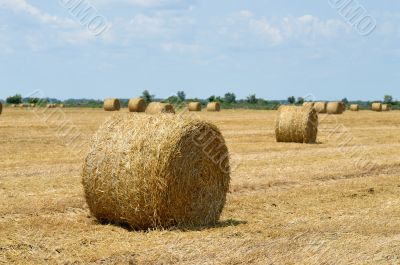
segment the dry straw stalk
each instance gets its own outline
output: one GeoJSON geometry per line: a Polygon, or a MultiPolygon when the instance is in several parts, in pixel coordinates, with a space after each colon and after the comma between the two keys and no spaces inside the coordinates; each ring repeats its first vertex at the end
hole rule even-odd
{"type": "Polygon", "coordinates": [[[343,113],[346,109],[345,104],[342,102],[329,102],[327,105],[327,113],[330,114],[343,114],[343,113]]]}
{"type": "Polygon", "coordinates": [[[327,112],[327,103],[325,102],[316,102],[314,105],[315,110],[316,108],[317,113],[319,113],[323,114],[327,112]]]}
{"type": "Polygon", "coordinates": [[[308,143],[315,143],[317,138],[318,128],[318,115],[316,111],[313,107],[309,106],[298,107],[294,106],[281,106],[278,110],[275,125],[275,130],[276,138],[277,142],[285,142],[308,143]]]}
{"type": "Polygon", "coordinates": [[[353,111],[359,111],[359,105],[357,104],[353,104],[350,106],[350,110],[353,111]]]}
{"type": "Polygon", "coordinates": [[[109,98],[104,101],[104,110],[107,111],[119,111],[121,107],[119,99],[113,98],[109,98]]]}
{"type": "Polygon", "coordinates": [[[220,132],[216,126],[204,121],[185,119],[172,115],[120,115],[112,116],[97,132],[93,140],[91,149],[85,160],[83,168],[83,183],[86,199],[92,214],[100,220],[118,224],[127,224],[134,229],[141,230],[153,228],[167,228],[172,226],[185,227],[194,227],[215,224],[219,218],[225,203],[230,181],[230,173],[228,149],[220,132]]]}
{"type": "Polygon", "coordinates": [[[145,99],[139,98],[132,98],[134,99],[130,99],[129,102],[128,106],[129,112],[145,112],[146,108],[146,104],[144,100],[145,99]]]}
{"type": "Polygon", "coordinates": [[[371,109],[374,111],[381,112],[382,110],[382,103],[373,103],[371,109]]]}
{"type": "Polygon", "coordinates": [[[219,112],[221,109],[221,107],[219,102],[211,102],[209,103],[208,103],[207,107],[207,111],[212,112],[219,112]]]}
{"type": "Polygon", "coordinates": [[[156,102],[152,102],[147,106],[146,111],[147,114],[159,114],[163,113],[168,114],[175,114],[175,112],[174,108],[171,104],[165,103],[156,102]]]}
{"type": "Polygon", "coordinates": [[[202,110],[201,103],[199,102],[190,102],[188,105],[188,110],[190,111],[197,112],[202,110]]]}

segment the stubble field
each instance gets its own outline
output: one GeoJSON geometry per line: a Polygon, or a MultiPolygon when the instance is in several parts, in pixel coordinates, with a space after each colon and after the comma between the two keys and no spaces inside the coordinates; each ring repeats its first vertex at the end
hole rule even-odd
{"type": "Polygon", "coordinates": [[[312,145],[276,143],[274,135],[275,111],[226,110],[219,113],[203,112],[197,115],[218,125],[226,139],[231,155],[232,175],[230,192],[219,225],[190,231],[171,230],[139,232],[116,226],[100,224],[91,217],[84,198],[80,175],[84,156],[94,132],[112,114],[96,109],[31,110],[6,108],[0,118],[0,263],[9,264],[263,264],[400,264],[400,112],[377,113],[366,111],[335,116],[320,115],[320,130],[317,144],[312,145]]]}

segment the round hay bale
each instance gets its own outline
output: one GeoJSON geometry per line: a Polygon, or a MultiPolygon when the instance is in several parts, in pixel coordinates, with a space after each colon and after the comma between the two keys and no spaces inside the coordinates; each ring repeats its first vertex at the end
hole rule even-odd
{"type": "Polygon", "coordinates": [[[2,113],[3,105],[1,101],[0,104],[0,116],[2,113]]]}
{"type": "Polygon", "coordinates": [[[382,103],[373,103],[371,109],[374,111],[381,112],[382,110],[382,103]]]}
{"type": "Polygon", "coordinates": [[[307,106],[314,107],[315,103],[316,102],[305,102],[304,101],[303,106],[307,106]]]}
{"type": "Polygon", "coordinates": [[[315,143],[317,138],[318,128],[318,115],[316,111],[313,107],[307,106],[300,107],[292,106],[281,106],[278,110],[275,125],[275,130],[276,138],[277,142],[285,142],[308,143],[315,143]]]}
{"type": "Polygon", "coordinates": [[[36,106],[36,104],[32,103],[30,105],[31,108],[35,108],[36,106]]]}
{"type": "Polygon", "coordinates": [[[383,104],[382,107],[382,111],[386,111],[385,112],[391,111],[391,105],[389,104],[383,104]]]}
{"type": "Polygon", "coordinates": [[[24,104],[22,103],[21,103],[17,106],[20,108],[24,108],[24,104]]]}
{"type": "Polygon", "coordinates": [[[189,111],[198,112],[202,110],[201,103],[199,102],[190,102],[188,105],[188,109],[189,111]]]}
{"type": "Polygon", "coordinates": [[[12,109],[13,108],[16,108],[18,106],[15,104],[11,104],[12,109]]]}
{"type": "Polygon", "coordinates": [[[350,110],[353,111],[359,111],[359,105],[357,104],[353,104],[350,106],[350,110]]]}
{"type": "Polygon", "coordinates": [[[120,103],[119,99],[113,98],[109,98],[104,101],[104,106],[103,106],[105,111],[119,111],[121,106],[120,103]]]}
{"type": "Polygon", "coordinates": [[[65,107],[64,104],[60,104],[59,106],[60,108],[64,108],[65,107]]]}
{"type": "Polygon", "coordinates": [[[219,102],[211,102],[209,103],[208,103],[207,107],[207,111],[212,112],[219,112],[221,109],[221,107],[219,102]]]}
{"type": "Polygon", "coordinates": [[[55,108],[55,104],[49,103],[45,106],[48,108],[55,108]]]}
{"type": "Polygon", "coordinates": [[[146,109],[146,114],[162,114],[160,113],[169,114],[175,114],[175,112],[174,107],[170,104],[157,102],[153,102],[149,104],[146,109]]]}
{"type": "Polygon", "coordinates": [[[132,98],[134,99],[130,99],[129,102],[128,106],[129,112],[145,112],[146,108],[146,104],[144,100],[145,99],[139,98],[132,98]]]}
{"type": "Polygon", "coordinates": [[[229,153],[223,137],[217,127],[207,122],[198,120],[183,119],[173,115],[160,115],[156,116],[142,115],[116,115],[104,123],[94,137],[91,148],[84,162],[82,177],[85,196],[91,212],[98,220],[119,224],[125,224],[136,230],[144,230],[154,228],[167,228],[172,226],[185,227],[195,227],[215,224],[219,218],[225,203],[230,181],[229,153]]]}
{"type": "Polygon", "coordinates": [[[317,113],[321,113],[322,114],[327,113],[327,103],[325,102],[316,102],[314,105],[315,110],[316,108],[317,113]]]}
{"type": "Polygon", "coordinates": [[[343,113],[345,110],[345,104],[342,102],[329,102],[327,105],[327,113],[330,114],[343,114],[343,113]]]}

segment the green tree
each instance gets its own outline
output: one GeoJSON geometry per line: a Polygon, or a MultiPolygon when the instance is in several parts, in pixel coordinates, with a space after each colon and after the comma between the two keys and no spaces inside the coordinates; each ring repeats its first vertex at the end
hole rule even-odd
{"type": "Polygon", "coordinates": [[[297,100],[297,104],[302,105],[304,102],[305,101],[303,97],[298,97],[297,100]]]}
{"type": "Polygon", "coordinates": [[[7,103],[10,104],[21,104],[22,102],[22,96],[20,94],[16,94],[16,95],[8,97],[6,100],[7,103]]]}
{"type": "Polygon", "coordinates": [[[153,101],[154,97],[154,95],[151,95],[149,91],[148,90],[144,90],[142,94],[142,97],[146,103],[149,103],[153,101]]]}
{"type": "Polygon", "coordinates": [[[228,103],[236,103],[236,95],[233,93],[226,93],[224,97],[224,101],[228,103]]]}
{"type": "Polygon", "coordinates": [[[347,98],[343,98],[342,101],[346,106],[347,104],[348,106],[349,102],[347,98]]]}
{"type": "Polygon", "coordinates": [[[384,98],[384,103],[389,104],[393,103],[393,97],[390,95],[385,95],[384,98]]]}
{"type": "Polygon", "coordinates": [[[29,98],[28,101],[30,104],[36,104],[41,100],[38,98],[29,98]]]}
{"type": "Polygon", "coordinates": [[[296,99],[295,98],[294,96],[290,96],[289,98],[288,96],[288,100],[289,104],[295,104],[296,99]]]}
{"type": "Polygon", "coordinates": [[[216,101],[216,97],[213,95],[209,97],[208,100],[209,102],[213,102],[216,101]]]}
{"type": "Polygon", "coordinates": [[[251,94],[253,95],[249,95],[246,100],[248,103],[252,104],[256,104],[258,102],[257,98],[255,94],[251,94]]]}
{"type": "Polygon", "coordinates": [[[186,95],[184,91],[178,91],[177,94],[177,98],[180,99],[178,100],[182,102],[185,101],[186,97],[186,95]]]}

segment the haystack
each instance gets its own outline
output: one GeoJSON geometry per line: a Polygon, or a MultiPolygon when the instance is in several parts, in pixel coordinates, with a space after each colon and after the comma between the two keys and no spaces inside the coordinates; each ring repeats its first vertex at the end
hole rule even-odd
{"type": "Polygon", "coordinates": [[[93,140],[91,149],[85,160],[82,174],[85,196],[91,212],[98,220],[119,224],[125,224],[134,229],[141,230],[156,228],[206,226],[217,222],[225,203],[230,181],[230,171],[228,150],[224,140],[218,128],[205,121],[185,119],[172,115],[127,115],[115,115],[99,129],[93,140]]]}
{"type": "Polygon", "coordinates": [[[277,142],[285,142],[308,143],[315,143],[317,138],[318,128],[318,115],[316,111],[313,107],[307,106],[300,107],[292,106],[281,106],[278,110],[275,125],[275,130],[276,138],[277,142]]]}
{"type": "Polygon", "coordinates": [[[327,103],[325,102],[316,102],[314,105],[315,110],[316,108],[317,113],[319,113],[323,114],[327,112],[327,103]]]}
{"type": "Polygon", "coordinates": [[[382,111],[387,111],[385,112],[391,111],[391,105],[389,104],[383,104],[382,107],[382,111]]]}
{"type": "Polygon", "coordinates": [[[218,102],[210,102],[207,106],[207,111],[212,112],[219,112],[221,110],[220,103],[218,102]]]}
{"type": "Polygon", "coordinates": [[[145,112],[146,108],[146,104],[144,100],[145,99],[139,98],[132,98],[134,99],[130,99],[129,102],[128,106],[129,112],[145,112]]]}
{"type": "Polygon", "coordinates": [[[350,110],[353,111],[359,111],[359,105],[357,104],[353,104],[350,106],[350,110]]]}
{"type": "Polygon", "coordinates": [[[120,103],[119,99],[111,98],[110,99],[106,99],[104,102],[104,110],[107,111],[119,111],[121,106],[120,103]]]}
{"type": "Polygon", "coordinates": [[[188,105],[188,110],[192,112],[193,110],[193,112],[197,112],[202,110],[201,103],[199,102],[190,102],[188,105]]]}
{"type": "Polygon", "coordinates": [[[305,102],[304,101],[303,106],[307,106],[314,107],[315,103],[316,102],[305,102]]]}
{"type": "Polygon", "coordinates": [[[382,110],[382,103],[373,103],[372,106],[372,110],[374,111],[381,112],[382,110]]]}
{"type": "Polygon", "coordinates": [[[343,113],[345,110],[345,104],[342,102],[329,102],[327,105],[327,113],[330,114],[343,114],[343,113]]]}
{"type": "Polygon", "coordinates": [[[174,108],[171,104],[165,103],[155,102],[153,102],[149,104],[146,109],[146,114],[158,114],[162,113],[167,114],[175,114],[175,112],[174,108]]]}

